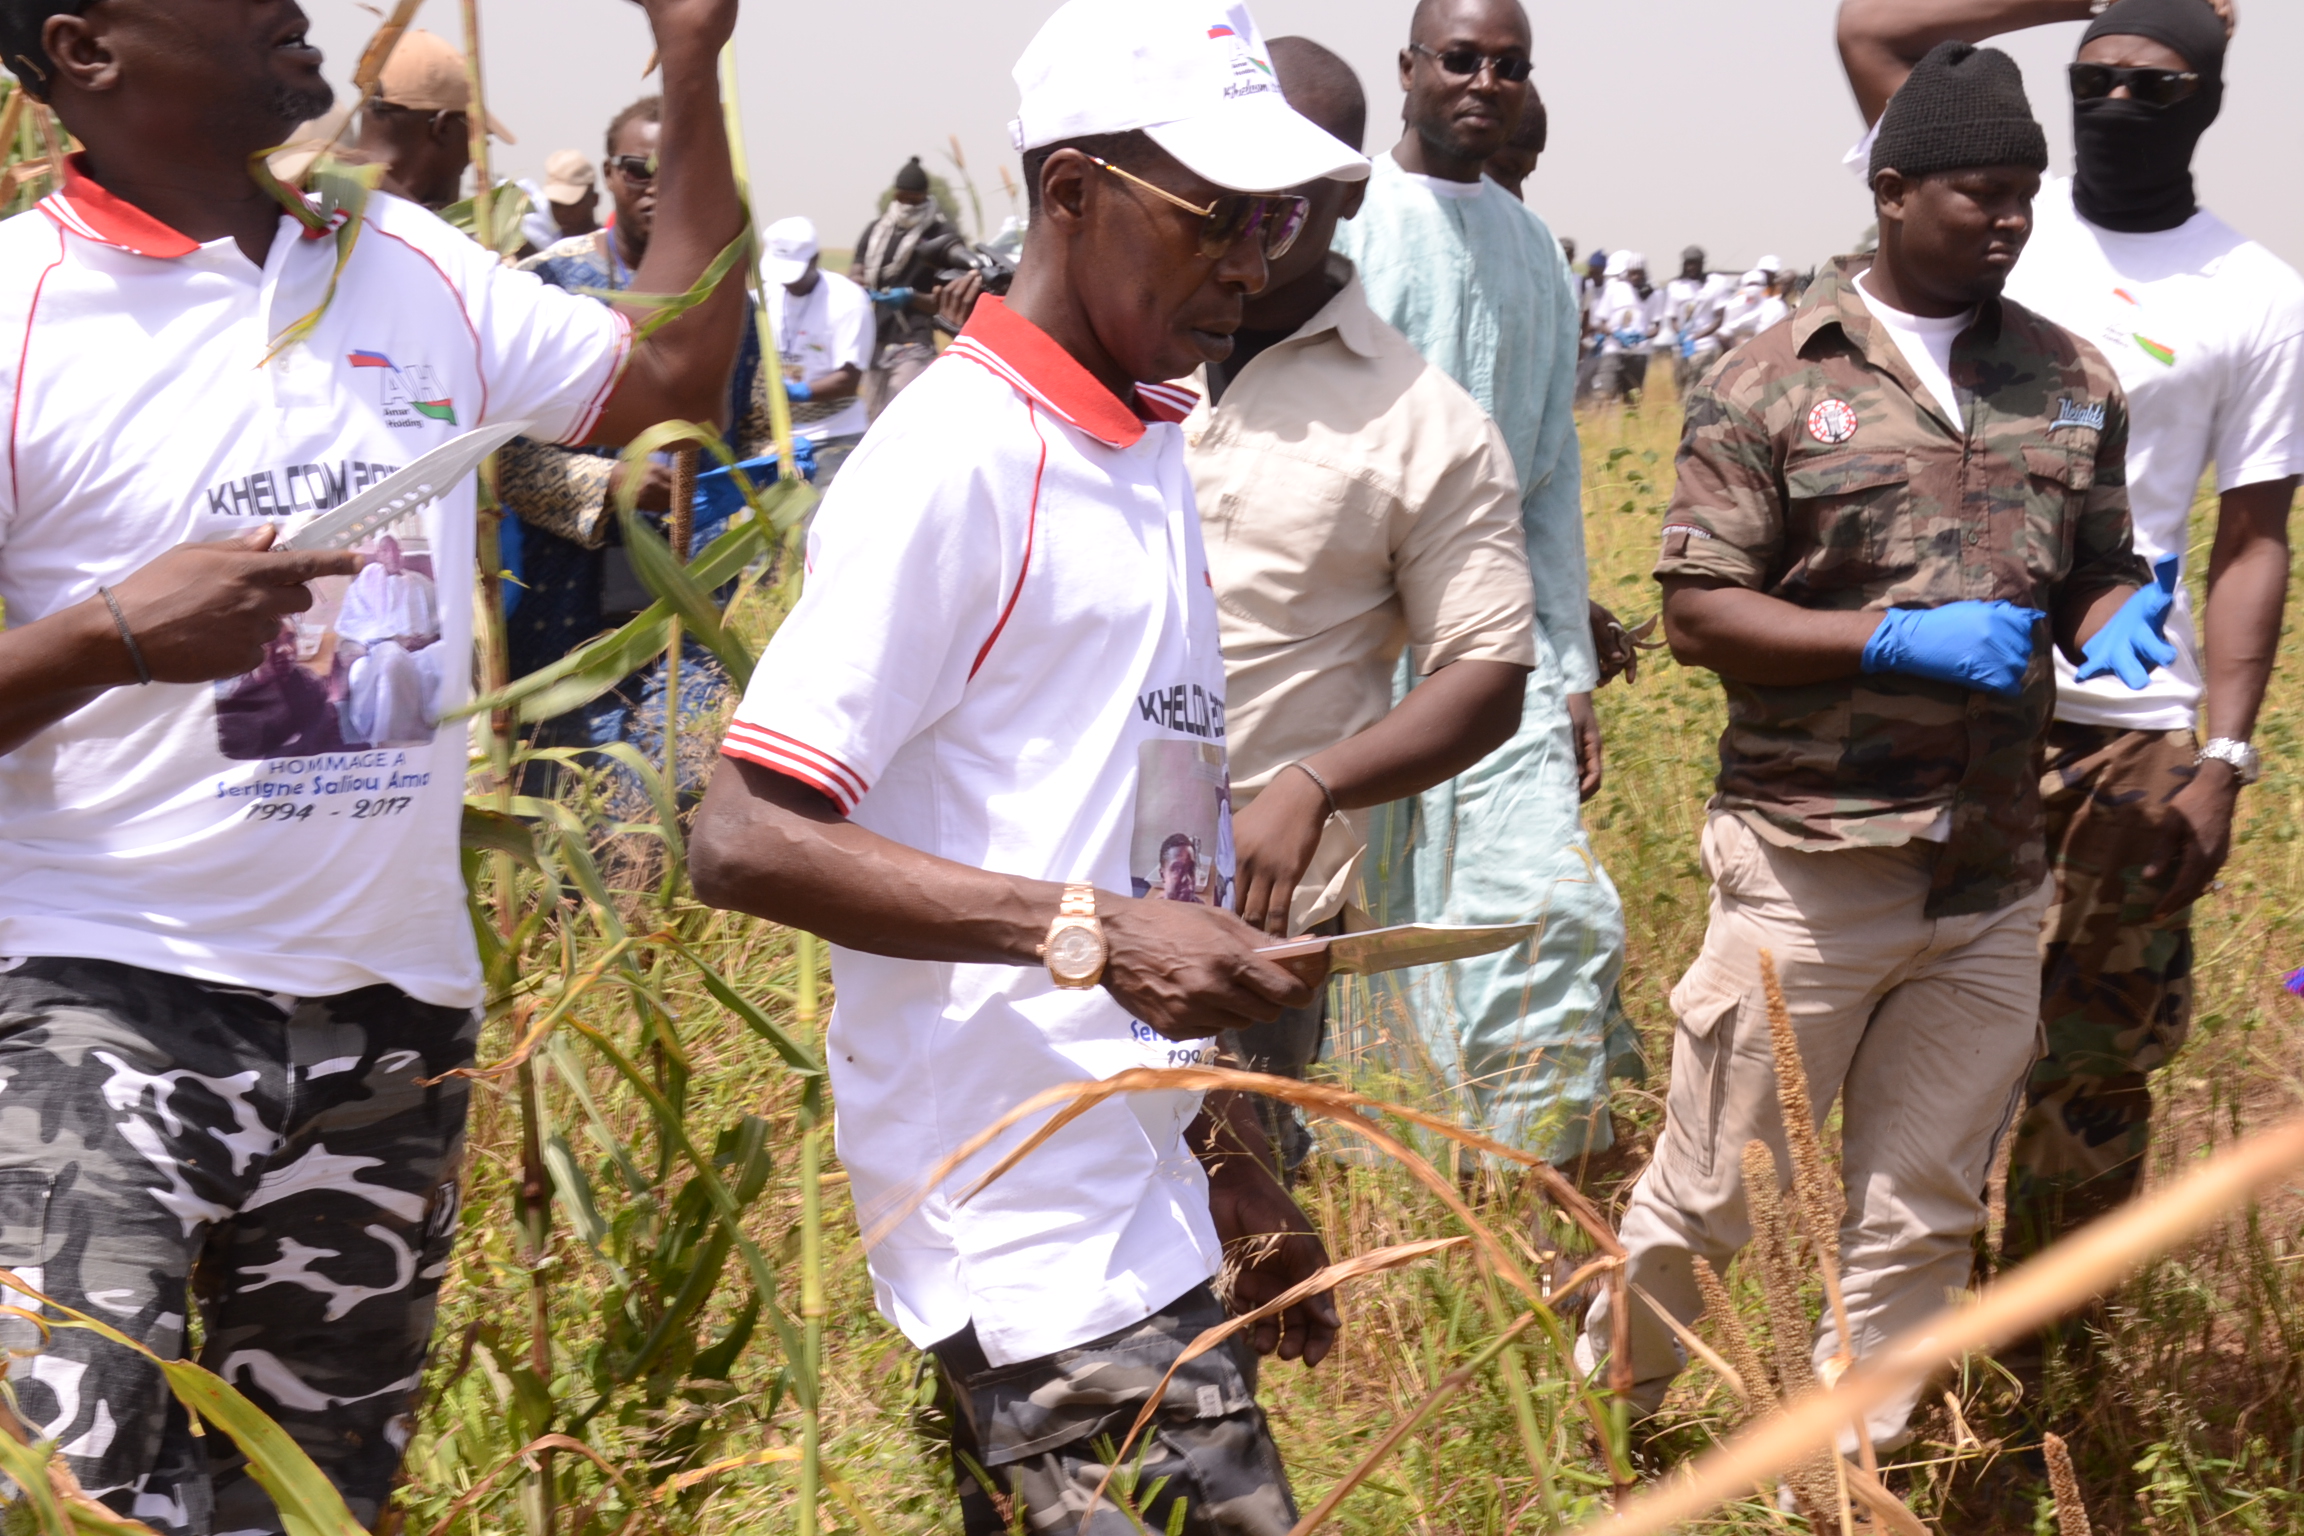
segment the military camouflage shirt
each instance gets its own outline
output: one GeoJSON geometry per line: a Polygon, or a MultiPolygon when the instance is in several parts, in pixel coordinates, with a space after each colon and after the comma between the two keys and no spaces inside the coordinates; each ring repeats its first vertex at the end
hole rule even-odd
{"type": "MultiPolygon", "coordinates": [[[[2149,578],[2132,545],[2126,483],[2127,405],[2111,367],[2094,348],[2009,300],[1985,305],[1954,346],[1950,372],[1968,419],[1948,420],[1853,285],[1871,259],[1851,256],[1825,270],[1793,318],[1733,352],[1691,393],[1658,578],[1695,578],[1750,588],[1807,608],[1866,611],[1996,599],[2044,610],[2149,578]]],[[[2020,697],[2008,698],[1899,674],[1874,674],[1797,687],[1723,680],[1729,709],[1714,807],[1735,812],[1777,845],[1809,850],[1901,845],[1917,838],[1942,842],[1928,911],[1933,917],[1990,911],[2038,887],[2046,872],[2039,780],[2055,685],[2044,636],[2020,697]]]]}

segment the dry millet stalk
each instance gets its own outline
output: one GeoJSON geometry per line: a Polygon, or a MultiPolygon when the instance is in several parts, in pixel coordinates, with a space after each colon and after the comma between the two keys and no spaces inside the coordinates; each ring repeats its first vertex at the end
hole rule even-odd
{"type": "Polygon", "coordinates": [[[1745,1381],[1749,1395],[1746,1405],[1749,1416],[1758,1417],[1775,1412],[1780,1404],[1773,1382],[1737,1312],[1723,1282],[1704,1257],[1693,1257],[1693,1272],[1705,1304],[1705,1315],[1713,1322],[1728,1359],[1745,1381]]]}
{"type": "MultiPolygon", "coordinates": [[[[1767,1302],[1772,1350],[1782,1399],[1797,1399],[1816,1387],[1811,1351],[1812,1327],[1801,1299],[1788,1219],[1781,1199],[1775,1155],[1765,1143],[1754,1139],[1744,1147],[1743,1174],[1754,1231],[1752,1247],[1767,1302]]],[[[1813,1524],[1820,1530],[1839,1508],[1838,1481],[1831,1458],[1838,1453],[1828,1449],[1787,1472],[1784,1478],[1813,1524]]]]}
{"type": "Polygon", "coordinates": [[[2050,1433],[2043,1437],[2043,1450],[2056,1507],[2060,1536],[2092,1536],[2092,1528],[2066,1442],[2060,1436],[2050,1433]]]}

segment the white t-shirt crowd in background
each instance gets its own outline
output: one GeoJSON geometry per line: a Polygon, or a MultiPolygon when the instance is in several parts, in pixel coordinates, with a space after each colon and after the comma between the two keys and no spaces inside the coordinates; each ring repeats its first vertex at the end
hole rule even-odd
{"type": "MultiPolygon", "coordinates": [[[[877,329],[875,312],[866,290],[845,276],[822,270],[811,292],[797,296],[785,289],[777,336],[786,378],[814,379],[846,365],[864,372],[872,367],[877,329]]],[[[870,423],[867,408],[860,394],[845,401],[839,411],[821,419],[795,423],[795,433],[813,442],[861,435],[870,423]]]]}

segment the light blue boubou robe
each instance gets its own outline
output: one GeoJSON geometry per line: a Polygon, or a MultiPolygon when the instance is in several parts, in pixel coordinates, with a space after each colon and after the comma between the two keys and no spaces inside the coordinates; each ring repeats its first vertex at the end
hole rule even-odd
{"type": "MultiPolygon", "coordinates": [[[[1457,1095],[1464,1120],[1494,1138],[1558,1160],[1612,1144],[1605,1108],[1610,1064],[1636,1060],[1637,1044],[1615,1001],[1625,953],[1622,903],[1581,829],[1578,772],[1565,698],[1595,688],[1599,672],[1588,619],[1580,454],[1572,408],[1580,324],[1562,250],[1542,220],[1490,180],[1471,199],[1440,196],[1385,155],[1376,158],[1363,211],[1338,229],[1334,247],[1355,262],[1373,307],[1494,416],[1515,458],[1540,631],[1538,667],[1529,679],[1522,725],[1514,739],[1463,776],[1376,813],[1363,888],[1379,922],[1495,923],[1541,921],[1535,941],[1499,955],[1394,974],[1369,992],[1378,1039],[1404,1014],[1430,1064],[1457,1095]]],[[[1413,683],[1404,661],[1400,690],[1413,683]]]]}

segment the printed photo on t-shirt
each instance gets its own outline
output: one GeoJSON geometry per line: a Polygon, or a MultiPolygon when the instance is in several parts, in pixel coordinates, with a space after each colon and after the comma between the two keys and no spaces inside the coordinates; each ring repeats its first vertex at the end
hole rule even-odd
{"type": "Polygon", "coordinates": [[[1235,872],[1227,757],[1221,744],[1179,740],[1144,742],[1139,753],[1139,779],[1130,863],[1134,896],[1222,907],[1230,904],[1235,872]]]}
{"type": "Polygon", "coordinates": [[[358,551],[365,560],[357,575],[316,580],[312,609],[284,621],[261,666],[216,687],[220,751],[230,760],[251,761],[432,743],[441,714],[452,661],[444,647],[435,572],[427,543],[418,533],[386,534],[358,551]]]}

